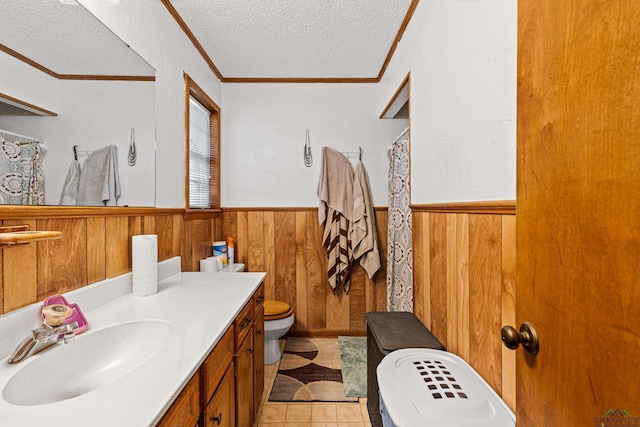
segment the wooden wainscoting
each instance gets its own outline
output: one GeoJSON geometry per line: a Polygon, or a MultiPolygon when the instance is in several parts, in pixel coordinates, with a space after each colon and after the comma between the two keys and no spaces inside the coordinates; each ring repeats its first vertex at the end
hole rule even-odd
{"type": "Polygon", "coordinates": [[[185,220],[183,209],[89,208],[27,208],[13,209],[3,206],[0,210],[0,219],[3,225],[29,224],[31,230],[54,230],[64,233],[60,240],[41,241],[1,250],[0,313],[5,313],[42,300],[49,295],[66,292],[131,271],[131,236],[141,234],[158,234],[158,261],[182,255],[182,270],[187,271],[198,271],[199,260],[212,254],[211,242],[220,238],[220,219],[201,219],[185,220]]]}
{"type": "Polygon", "coordinates": [[[416,315],[450,351],[465,359],[486,380],[511,408],[515,410],[515,352],[508,350],[502,345],[500,332],[503,325],[515,325],[516,282],[515,273],[515,202],[501,202],[497,203],[459,204],[413,206],[414,294],[414,310],[416,315]]]}
{"type": "Polygon", "coordinates": [[[371,280],[357,262],[352,271],[350,292],[346,295],[340,288],[334,295],[328,284],[326,268],[326,255],[322,245],[323,230],[318,223],[317,208],[284,208],[280,209],[224,208],[222,218],[222,235],[234,238],[236,243],[235,254],[236,262],[246,263],[248,271],[266,271],[265,290],[267,298],[285,301],[291,305],[295,311],[296,321],[289,334],[296,335],[315,335],[364,334],[366,330],[365,313],[371,311],[386,311],[386,269],[387,209],[376,209],[376,217],[380,250],[383,266],[371,280]]]}

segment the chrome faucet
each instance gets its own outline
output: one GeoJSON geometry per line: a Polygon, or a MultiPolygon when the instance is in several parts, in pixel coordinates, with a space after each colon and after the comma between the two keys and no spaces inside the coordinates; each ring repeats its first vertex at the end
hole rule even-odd
{"type": "MultiPolygon", "coordinates": [[[[38,328],[32,330],[30,335],[19,344],[8,360],[9,364],[18,363],[35,354],[63,340],[65,344],[71,342],[75,339],[75,331],[78,327],[78,322],[63,324],[61,323],[73,312],[65,306],[69,313],[62,313],[62,317],[60,316],[53,320],[47,316],[50,313],[45,313],[46,318],[43,324],[38,328]]],[[[50,306],[55,311],[61,311],[63,306],[50,306]]]]}

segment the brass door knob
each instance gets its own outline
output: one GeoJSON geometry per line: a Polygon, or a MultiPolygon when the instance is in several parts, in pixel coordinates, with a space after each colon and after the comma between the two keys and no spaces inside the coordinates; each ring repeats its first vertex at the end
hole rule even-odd
{"type": "Polygon", "coordinates": [[[502,328],[501,335],[503,343],[507,348],[515,350],[521,345],[526,352],[533,355],[537,355],[539,351],[539,339],[534,327],[528,322],[524,322],[520,327],[520,331],[518,332],[511,326],[505,326],[502,328]]]}

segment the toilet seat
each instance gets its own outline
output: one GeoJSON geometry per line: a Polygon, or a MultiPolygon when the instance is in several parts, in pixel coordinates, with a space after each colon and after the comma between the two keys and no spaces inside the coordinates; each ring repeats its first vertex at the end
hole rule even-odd
{"type": "Polygon", "coordinates": [[[264,305],[265,321],[273,320],[277,320],[289,317],[293,314],[293,310],[289,304],[285,302],[273,300],[265,300],[264,305]]]}

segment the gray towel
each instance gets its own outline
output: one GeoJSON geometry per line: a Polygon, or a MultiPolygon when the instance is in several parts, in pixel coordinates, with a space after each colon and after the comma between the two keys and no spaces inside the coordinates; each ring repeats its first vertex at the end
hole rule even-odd
{"type": "Polygon", "coordinates": [[[359,162],[356,168],[356,175],[354,181],[354,219],[352,235],[353,255],[353,259],[360,259],[360,264],[365,270],[371,279],[381,266],[380,255],[378,245],[377,232],[375,220],[375,212],[372,205],[372,201],[367,173],[362,162],[359,162]]]}
{"type": "Polygon", "coordinates": [[[111,145],[94,151],[84,163],[82,172],[80,176],[77,201],[77,205],[98,206],[117,206],[117,200],[121,194],[117,157],[117,146],[111,145]]]}
{"type": "Polygon", "coordinates": [[[69,168],[63,187],[61,195],[59,205],[76,205],[78,194],[79,181],[81,172],[80,168],[80,164],[78,160],[73,160],[69,168]]]}

